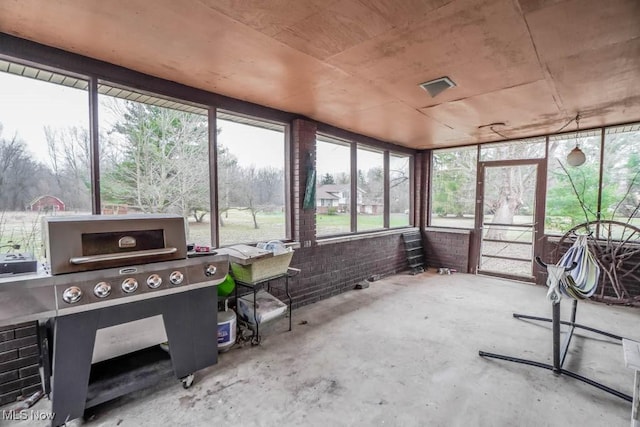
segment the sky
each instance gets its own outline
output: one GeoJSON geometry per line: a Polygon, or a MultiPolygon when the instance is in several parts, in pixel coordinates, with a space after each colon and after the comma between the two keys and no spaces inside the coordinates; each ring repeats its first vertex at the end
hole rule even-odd
{"type": "MultiPolygon", "coordinates": [[[[85,91],[0,72],[0,124],[2,124],[2,138],[9,139],[16,135],[25,142],[32,155],[42,162],[47,163],[48,155],[44,131],[45,125],[57,129],[62,129],[75,126],[89,128],[88,95],[85,91]]],[[[222,128],[218,141],[229,146],[238,157],[240,164],[244,166],[254,165],[258,168],[271,165],[284,165],[284,137],[281,133],[226,121],[219,121],[218,127],[222,128]]],[[[101,125],[114,122],[106,109],[101,108],[99,114],[101,125]]]]}
{"type": "Polygon", "coordinates": [[[17,137],[25,142],[30,152],[42,162],[48,157],[43,127],[48,126],[55,128],[65,128],[73,126],[80,126],[88,128],[88,99],[85,91],[0,72],[0,123],[3,127],[1,137],[11,140],[17,132],[17,137]]]}
{"type": "MultiPolygon", "coordinates": [[[[66,129],[74,126],[85,128],[89,127],[88,91],[81,90],[6,73],[0,71],[0,123],[3,129],[0,137],[9,139],[16,135],[23,140],[34,157],[43,163],[48,164],[48,154],[44,130],[45,125],[55,129],[66,129]]],[[[284,134],[278,132],[223,120],[218,120],[218,127],[222,129],[217,140],[228,147],[238,157],[239,165],[259,168],[269,166],[280,166],[284,164],[284,134]]],[[[341,145],[320,143],[315,164],[319,174],[335,174],[348,171],[350,167],[350,160],[349,148],[341,145]]],[[[382,154],[358,149],[359,168],[366,169],[376,166],[382,166],[382,154]]],[[[107,129],[117,120],[110,108],[100,107],[99,114],[101,128],[107,129]]],[[[103,100],[106,96],[101,94],[98,100],[103,100]]]]}

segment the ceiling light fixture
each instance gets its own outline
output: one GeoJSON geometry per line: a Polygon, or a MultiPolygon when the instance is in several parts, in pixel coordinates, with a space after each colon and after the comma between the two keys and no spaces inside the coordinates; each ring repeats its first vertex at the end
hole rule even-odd
{"type": "Polygon", "coordinates": [[[574,167],[578,167],[585,163],[586,159],[584,152],[580,149],[579,144],[579,122],[580,118],[579,113],[575,116],[576,126],[576,144],[574,149],[568,154],[566,159],[568,164],[574,167]]]}

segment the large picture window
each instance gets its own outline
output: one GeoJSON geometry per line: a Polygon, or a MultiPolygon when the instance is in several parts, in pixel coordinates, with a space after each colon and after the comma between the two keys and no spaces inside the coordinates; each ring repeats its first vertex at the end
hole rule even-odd
{"type": "Polygon", "coordinates": [[[0,253],[15,252],[30,253],[39,258],[43,257],[40,226],[43,215],[91,214],[91,187],[89,145],[88,82],[80,78],[0,60],[0,253]]]}
{"type": "MultiPolygon", "coordinates": [[[[578,136],[574,133],[553,136],[549,137],[545,226],[545,234],[563,234],[576,225],[597,219],[598,204],[601,134],[600,130],[581,132],[578,136]],[[575,147],[578,142],[586,157],[586,162],[578,167],[569,166],[566,162],[567,154],[575,147]]],[[[605,205],[609,205],[611,201],[603,200],[605,205]]]]}
{"type": "Polygon", "coordinates": [[[437,226],[459,228],[473,228],[475,219],[475,209],[477,170],[477,146],[459,148],[434,150],[432,164],[431,203],[431,212],[430,225],[437,226]]]}
{"type": "Polygon", "coordinates": [[[253,243],[287,238],[285,199],[285,125],[261,121],[219,112],[217,123],[218,135],[217,144],[219,239],[222,246],[238,242],[253,243]]]}
{"type": "Polygon", "coordinates": [[[612,220],[631,224],[640,227],[640,124],[633,125],[616,127],[606,129],[605,133],[604,154],[604,160],[601,210],[603,219],[612,220]]]}
{"type": "Polygon", "coordinates": [[[411,174],[410,156],[391,153],[389,163],[389,195],[390,227],[410,226],[409,216],[411,193],[411,174]]]}
{"type": "Polygon", "coordinates": [[[189,242],[205,245],[211,245],[211,227],[209,171],[209,143],[207,110],[178,102],[142,94],[102,83],[99,88],[101,199],[101,214],[148,213],[172,213],[181,215],[187,219],[187,238],[189,242]]]}
{"type": "Polygon", "coordinates": [[[384,158],[382,152],[360,145],[357,150],[357,231],[362,231],[380,229],[384,227],[384,158]]]}
{"type": "Polygon", "coordinates": [[[320,236],[347,233],[351,232],[351,152],[350,143],[318,135],[316,142],[316,169],[317,173],[316,204],[316,234],[320,236]]]}

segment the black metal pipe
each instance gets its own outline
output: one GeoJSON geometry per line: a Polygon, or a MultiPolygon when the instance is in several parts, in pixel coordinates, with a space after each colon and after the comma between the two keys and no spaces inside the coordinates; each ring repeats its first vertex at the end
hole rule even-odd
{"type": "Polygon", "coordinates": [[[565,337],[562,347],[560,357],[560,363],[559,368],[562,368],[563,365],[566,357],[571,340],[575,329],[575,325],[572,325],[568,333],[565,337]]]}
{"type": "Polygon", "coordinates": [[[553,364],[554,372],[559,373],[562,363],[560,356],[560,321],[559,323],[560,315],[560,303],[552,303],[552,317],[553,321],[552,324],[553,346],[553,364]]]}
{"type": "MultiPolygon", "coordinates": [[[[629,402],[632,402],[632,397],[595,381],[565,369],[560,368],[557,373],[566,375],[602,390],[629,402]]],[[[498,354],[479,351],[479,356],[498,359],[537,367],[549,370],[556,372],[553,366],[545,363],[498,354]]]]}
{"type": "Polygon", "coordinates": [[[616,396],[629,402],[632,402],[632,397],[626,394],[620,392],[590,379],[565,369],[561,369],[561,373],[573,378],[579,380],[597,388],[604,391],[616,396]]]}
{"type": "MultiPolygon", "coordinates": [[[[586,330],[606,336],[621,341],[623,337],[604,331],[577,323],[573,323],[569,321],[562,321],[561,319],[560,324],[574,326],[578,328],[586,330]]],[[[552,318],[547,318],[535,316],[513,313],[513,317],[519,319],[535,320],[537,321],[552,322],[552,318]]]]}
{"type": "Polygon", "coordinates": [[[481,351],[479,351],[479,356],[498,359],[517,363],[524,364],[550,370],[554,370],[553,366],[545,363],[524,359],[514,357],[510,356],[492,353],[481,351]]]}

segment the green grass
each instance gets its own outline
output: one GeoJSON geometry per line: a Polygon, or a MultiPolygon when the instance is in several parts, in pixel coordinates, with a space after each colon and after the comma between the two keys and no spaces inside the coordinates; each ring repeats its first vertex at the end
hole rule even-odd
{"type": "MultiPolygon", "coordinates": [[[[221,245],[258,242],[286,238],[284,212],[269,213],[261,212],[257,217],[259,229],[255,229],[249,210],[230,210],[226,218],[223,213],[224,226],[220,228],[221,245]]],[[[22,245],[20,251],[33,253],[40,258],[43,254],[41,227],[43,215],[36,212],[0,212],[0,245],[6,245],[12,242],[22,245]]],[[[317,236],[325,236],[350,233],[350,216],[346,214],[328,215],[316,215],[317,236]]],[[[210,216],[206,215],[202,223],[197,223],[190,217],[188,241],[193,243],[207,245],[211,244],[210,229],[210,216]]],[[[358,231],[382,229],[382,215],[358,215],[358,231]]],[[[473,218],[442,218],[434,217],[434,225],[461,228],[473,228],[473,218]]],[[[408,216],[404,214],[392,214],[390,218],[391,227],[408,226],[408,216]]],[[[508,232],[508,239],[519,240],[530,240],[530,235],[524,236],[521,230],[515,229],[508,232]]],[[[60,212],[56,215],[68,215],[89,214],[88,212],[60,212]]],[[[640,218],[635,218],[630,222],[634,225],[640,226],[640,218]]],[[[522,217],[516,222],[524,222],[531,219],[522,217]]],[[[10,252],[10,248],[3,247],[0,252],[10,252]]],[[[622,222],[626,222],[627,218],[616,218],[622,222]]]]}
{"type": "MultiPolygon", "coordinates": [[[[316,215],[316,235],[321,236],[348,233],[350,232],[350,215],[347,213],[333,215],[321,214],[316,215]]],[[[358,231],[375,230],[379,230],[383,228],[383,215],[378,215],[357,214],[357,227],[358,231]]],[[[400,213],[390,215],[390,227],[396,227],[409,226],[408,219],[408,215],[400,213]]]]}
{"type": "MultiPolygon", "coordinates": [[[[44,251],[41,227],[43,218],[47,216],[38,212],[24,211],[7,211],[5,212],[0,212],[0,253],[5,253],[9,252],[18,253],[30,253],[40,260],[44,257],[44,251]],[[12,249],[11,246],[15,244],[20,245],[20,249],[12,249]]],[[[82,215],[91,214],[89,212],[57,212],[55,216],[82,215]]]]}
{"type": "MultiPolygon", "coordinates": [[[[285,217],[283,212],[270,213],[264,212],[258,213],[257,217],[258,229],[254,227],[253,220],[249,211],[233,209],[223,216],[224,226],[220,226],[220,245],[227,245],[241,243],[251,243],[286,238],[285,217]]],[[[43,215],[36,212],[6,212],[0,214],[0,245],[6,245],[10,242],[21,245],[20,251],[33,253],[41,259],[43,255],[41,226],[43,215]]],[[[323,235],[348,233],[350,229],[350,219],[348,215],[321,215],[317,217],[318,234],[323,235]]],[[[190,216],[187,238],[188,242],[204,245],[211,245],[210,222],[210,216],[206,215],[203,222],[198,223],[190,216]]],[[[382,215],[358,215],[358,224],[361,230],[382,229],[382,215]]],[[[407,225],[407,215],[398,214],[391,217],[391,223],[392,227],[407,225]]],[[[56,215],[75,215],[79,214],[88,215],[90,212],[60,212],[56,215]]],[[[9,252],[10,248],[5,246],[0,252],[9,252]]]]}
{"type": "Polygon", "coordinates": [[[259,228],[255,229],[252,217],[249,211],[233,209],[222,215],[222,222],[225,224],[219,228],[221,246],[240,243],[249,243],[273,240],[281,240],[286,238],[286,225],[284,212],[271,213],[259,212],[256,219],[259,228]]]}

